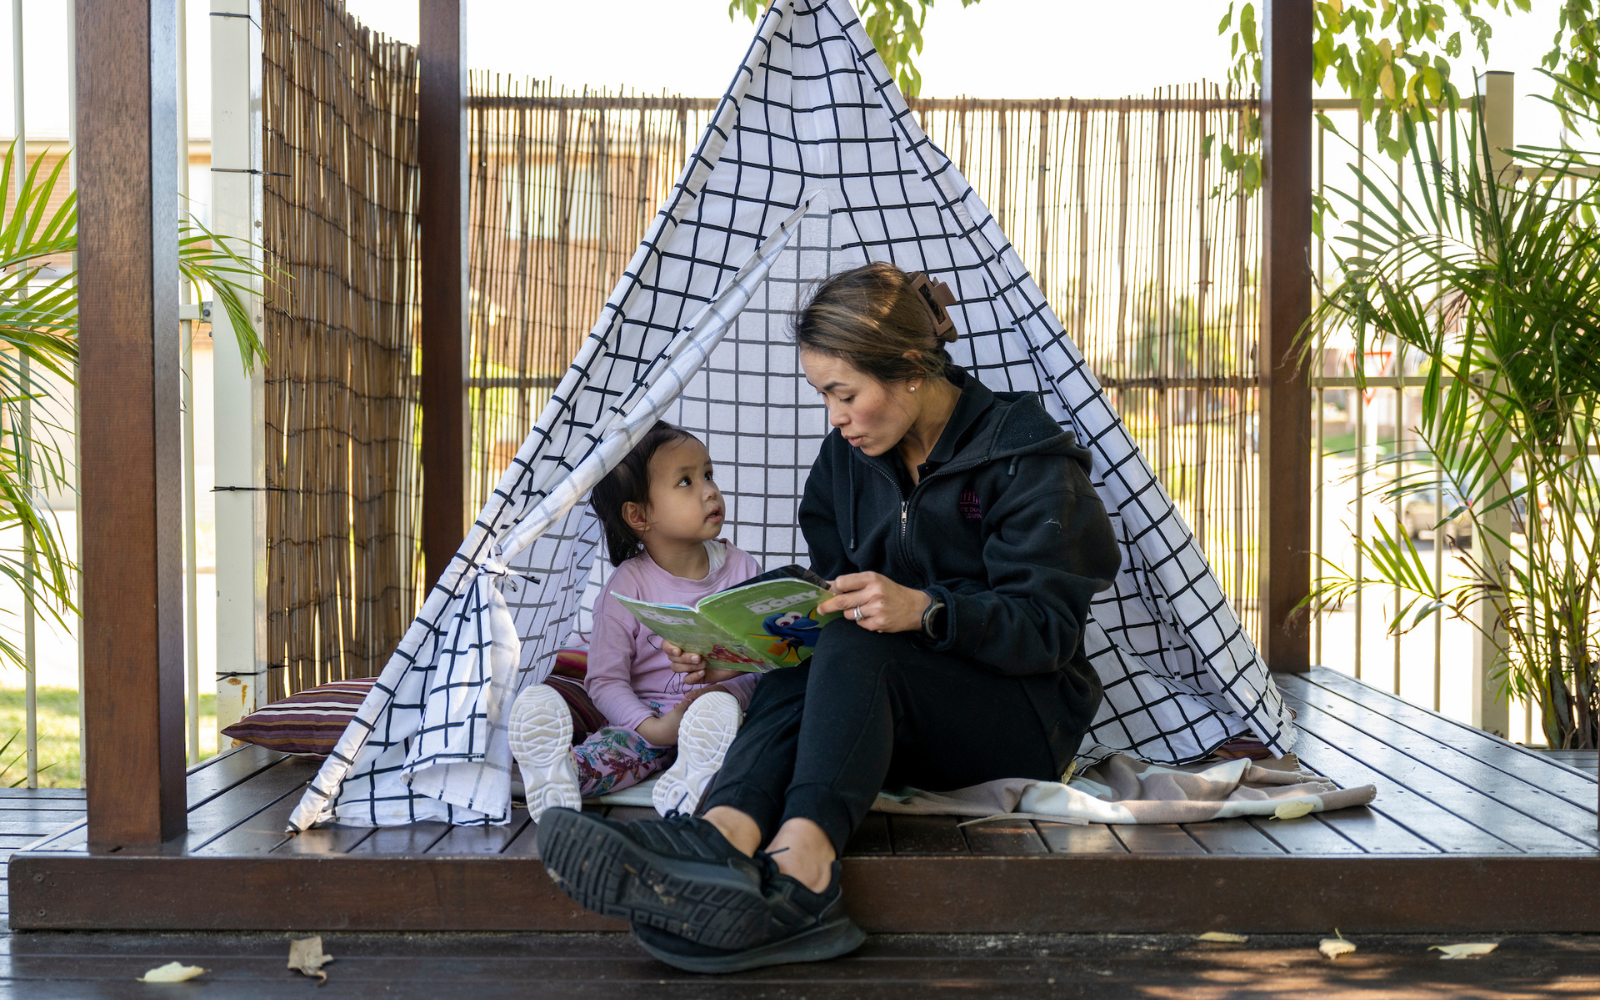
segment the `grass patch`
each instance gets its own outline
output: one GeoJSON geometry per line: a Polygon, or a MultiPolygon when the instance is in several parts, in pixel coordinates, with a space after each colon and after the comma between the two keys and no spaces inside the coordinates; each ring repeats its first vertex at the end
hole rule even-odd
{"type": "MultiPolygon", "coordinates": [[[[38,758],[40,787],[81,787],[82,779],[79,745],[78,691],[70,688],[46,687],[37,690],[38,758]]],[[[25,733],[25,691],[18,689],[0,689],[0,745],[8,738],[12,741],[0,757],[0,785],[19,788],[26,780],[25,733]]],[[[202,760],[216,754],[216,702],[214,694],[203,694],[200,703],[200,729],[202,760]]]]}
{"type": "MultiPolygon", "coordinates": [[[[1354,430],[1342,434],[1326,435],[1323,441],[1324,454],[1352,457],[1357,453],[1357,442],[1354,430]]],[[[1394,455],[1395,443],[1392,438],[1381,438],[1376,444],[1377,457],[1388,457],[1394,455]]]]}

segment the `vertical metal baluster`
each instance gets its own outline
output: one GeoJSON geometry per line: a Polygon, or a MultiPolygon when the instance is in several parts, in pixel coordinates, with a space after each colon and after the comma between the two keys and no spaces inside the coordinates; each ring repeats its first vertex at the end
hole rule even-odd
{"type": "MultiPolygon", "coordinates": [[[[1350,407],[1356,411],[1355,450],[1356,459],[1355,478],[1355,576],[1358,581],[1363,577],[1364,561],[1360,543],[1364,530],[1365,434],[1366,398],[1363,389],[1358,385],[1350,390],[1350,407]]],[[[1363,657],[1362,643],[1363,633],[1363,588],[1357,587],[1354,596],[1354,677],[1362,679],[1363,657]]],[[[1358,370],[1365,370],[1361,350],[1364,326],[1357,331],[1355,347],[1352,352],[1352,365],[1358,370]]],[[[1364,149],[1365,123],[1358,119],[1356,128],[1358,164],[1365,169],[1364,149]]],[[[1358,187],[1358,223],[1365,224],[1365,187],[1358,187]]]]}
{"type": "MultiPolygon", "coordinates": [[[[193,340],[195,320],[180,319],[183,465],[185,556],[186,692],[187,758],[191,765],[199,763],[199,680],[196,491],[195,477],[193,340]]],[[[179,0],[177,26],[178,171],[177,175],[180,217],[188,215],[188,151],[186,45],[186,0],[179,0]]],[[[187,282],[180,282],[180,304],[190,304],[191,290],[187,282]]]]}
{"type": "MultiPolygon", "coordinates": [[[[1323,527],[1325,495],[1325,415],[1326,389],[1323,383],[1323,363],[1319,352],[1310,376],[1315,387],[1315,430],[1314,453],[1315,482],[1312,499],[1313,521],[1313,590],[1320,590],[1322,582],[1322,563],[1324,551],[1323,527]]],[[[1317,127],[1317,194],[1321,199],[1325,191],[1325,144],[1326,128],[1319,123],[1317,127]]],[[[1325,289],[1325,237],[1316,236],[1316,279],[1315,294],[1319,304],[1325,289]]],[[[1313,614],[1313,663],[1322,664],[1323,658],[1324,614],[1313,614]]]]}
{"type": "MultiPolygon", "coordinates": [[[[1442,670],[1442,628],[1444,615],[1442,611],[1434,611],[1434,654],[1432,696],[1432,709],[1437,712],[1441,710],[1442,670]]],[[[1441,592],[1444,586],[1443,547],[1436,531],[1433,545],[1435,586],[1441,592]]],[[[1436,123],[1437,147],[1442,151],[1444,138],[1443,127],[1445,112],[1441,107],[1436,123]]],[[[1436,284],[1436,302],[1442,295],[1442,281],[1436,284]]],[[[1434,455],[1434,464],[1437,471],[1443,467],[1439,457],[1434,455]]],[[[1435,245],[1442,253],[1442,237],[1435,245]]]]}
{"type": "MultiPolygon", "coordinates": [[[[34,589],[37,582],[36,561],[36,542],[31,525],[23,523],[23,555],[25,695],[25,738],[26,784],[31,790],[38,787],[37,681],[37,660],[34,589]]],[[[22,209],[20,198],[27,171],[22,0],[12,0],[15,138],[14,166],[19,215],[22,209]]],[[[20,472],[24,490],[32,497],[31,440],[32,436],[31,367],[27,356],[20,356],[20,369],[22,397],[20,404],[20,425],[17,437],[20,472]]]]}

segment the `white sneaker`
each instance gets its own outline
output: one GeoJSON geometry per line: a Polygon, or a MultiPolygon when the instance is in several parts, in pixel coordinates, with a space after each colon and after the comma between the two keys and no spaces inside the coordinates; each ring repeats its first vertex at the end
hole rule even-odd
{"type": "Polygon", "coordinates": [[[674,810],[691,813],[696,809],[707,786],[719,770],[739,728],[741,715],[737,699],[725,691],[715,691],[695,699],[680,722],[677,760],[658,780],[652,792],[652,801],[658,813],[664,816],[674,810]]]}
{"type": "Polygon", "coordinates": [[[545,810],[556,806],[580,810],[582,803],[577,777],[571,758],[573,727],[567,703],[556,690],[544,684],[531,684],[519,694],[511,709],[508,725],[510,747],[521,771],[527,805],[532,818],[536,823],[545,810]]]}

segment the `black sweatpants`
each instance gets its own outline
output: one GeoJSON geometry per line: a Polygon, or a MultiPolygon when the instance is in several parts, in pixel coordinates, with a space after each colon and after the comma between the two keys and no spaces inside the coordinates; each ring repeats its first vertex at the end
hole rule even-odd
{"type": "Polygon", "coordinates": [[[756,687],[745,720],[701,809],[727,805],[750,815],[760,827],[764,845],[787,819],[804,816],[820,825],[840,854],[854,829],[864,820],[880,788],[907,786],[940,792],[1001,778],[1058,779],[1046,733],[1019,680],[988,673],[966,659],[926,650],[908,633],[873,633],[845,619],[827,625],[808,664],[767,673],[756,687]]]}

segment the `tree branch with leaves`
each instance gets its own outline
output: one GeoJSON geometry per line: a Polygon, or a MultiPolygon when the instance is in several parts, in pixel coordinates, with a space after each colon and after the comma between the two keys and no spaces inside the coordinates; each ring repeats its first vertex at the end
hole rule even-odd
{"type": "MultiPolygon", "coordinates": [[[[928,14],[936,0],[858,0],[857,5],[867,34],[897,85],[908,99],[919,95],[922,81],[916,62],[924,47],[923,31],[928,14]]],[[[758,22],[768,4],[762,0],[731,0],[727,9],[731,20],[742,14],[753,23],[758,22]]],[[[963,8],[975,5],[980,0],[960,0],[963,8]]]]}

